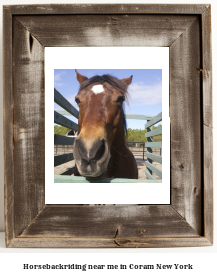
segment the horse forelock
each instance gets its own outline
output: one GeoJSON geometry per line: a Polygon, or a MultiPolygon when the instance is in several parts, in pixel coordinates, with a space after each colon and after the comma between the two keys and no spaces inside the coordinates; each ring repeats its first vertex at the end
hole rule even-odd
{"type": "Polygon", "coordinates": [[[90,85],[95,83],[99,83],[102,85],[107,82],[109,84],[113,87],[120,91],[122,94],[126,96],[128,92],[127,91],[127,84],[126,84],[121,80],[110,75],[101,75],[103,76],[96,75],[87,80],[80,85],[79,92],[84,89],[90,85]]]}

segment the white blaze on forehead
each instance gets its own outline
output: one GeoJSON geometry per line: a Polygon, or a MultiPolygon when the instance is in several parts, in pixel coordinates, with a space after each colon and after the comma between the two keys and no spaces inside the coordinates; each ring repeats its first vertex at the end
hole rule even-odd
{"type": "Polygon", "coordinates": [[[103,85],[94,85],[91,90],[96,94],[98,94],[104,92],[104,90],[103,85]]]}

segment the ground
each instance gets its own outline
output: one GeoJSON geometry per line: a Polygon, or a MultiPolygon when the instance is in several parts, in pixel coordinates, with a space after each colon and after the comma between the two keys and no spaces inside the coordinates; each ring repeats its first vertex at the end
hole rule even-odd
{"type": "MultiPolygon", "coordinates": [[[[148,158],[144,156],[144,161],[143,158],[143,149],[141,148],[132,148],[132,151],[136,160],[139,173],[139,179],[147,179],[145,172],[147,168],[146,167],[145,162],[147,159],[148,158]]],[[[54,174],[57,175],[59,174],[68,168],[70,168],[74,166],[74,160],[69,162],[68,162],[58,166],[54,167],[54,174]]],[[[55,154],[61,154],[65,152],[70,152],[70,150],[68,149],[64,150],[64,148],[57,150],[55,148],[55,154]]],[[[162,170],[162,164],[155,162],[152,163],[161,170],[162,170]]],[[[153,172],[153,176],[156,180],[160,180],[160,178],[154,173],[153,172]]],[[[160,154],[159,150],[155,150],[154,148],[154,154],[160,155],[158,154],[160,154]]]]}

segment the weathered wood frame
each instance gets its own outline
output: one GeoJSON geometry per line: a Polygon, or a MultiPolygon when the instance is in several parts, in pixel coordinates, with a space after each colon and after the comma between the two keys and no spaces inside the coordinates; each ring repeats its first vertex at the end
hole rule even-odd
{"type": "Polygon", "coordinates": [[[212,99],[211,32],[211,5],[151,5],[147,4],[89,5],[40,5],[4,6],[4,107],[5,185],[6,247],[155,247],[196,246],[213,245],[213,194],[212,133],[212,99]],[[44,151],[44,47],[49,46],[153,46],[170,47],[170,106],[171,128],[171,205],[106,206],[44,205],[45,172],[44,163],[45,158],[44,151]]]}

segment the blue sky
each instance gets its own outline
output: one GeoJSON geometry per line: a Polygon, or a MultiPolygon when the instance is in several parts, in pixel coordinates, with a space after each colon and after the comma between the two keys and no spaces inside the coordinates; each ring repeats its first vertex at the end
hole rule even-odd
{"type": "MultiPolygon", "coordinates": [[[[129,93],[129,101],[125,105],[125,113],[128,114],[151,115],[155,116],[162,111],[162,69],[94,69],[77,69],[77,71],[83,75],[87,76],[89,78],[95,75],[109,74],[120,79],[129,77],[133,74],[133,79],[131,84],[128,89],[129,93]]],[[[75,69],[54,69],[54,86],[74,107],[78,109],[78,107],[74,100],[79,88],[79,84],[75,76],[75,69]]],[[[127,127],[134,129],[144,129],[145,120],[127,120],[127,127]]],[[[56,104],[55,104],[54,105],[54,110],[63,109],[56,104]]],[[[77,119],[72,116],[68,117],[77,123],[77,119]]]]}

